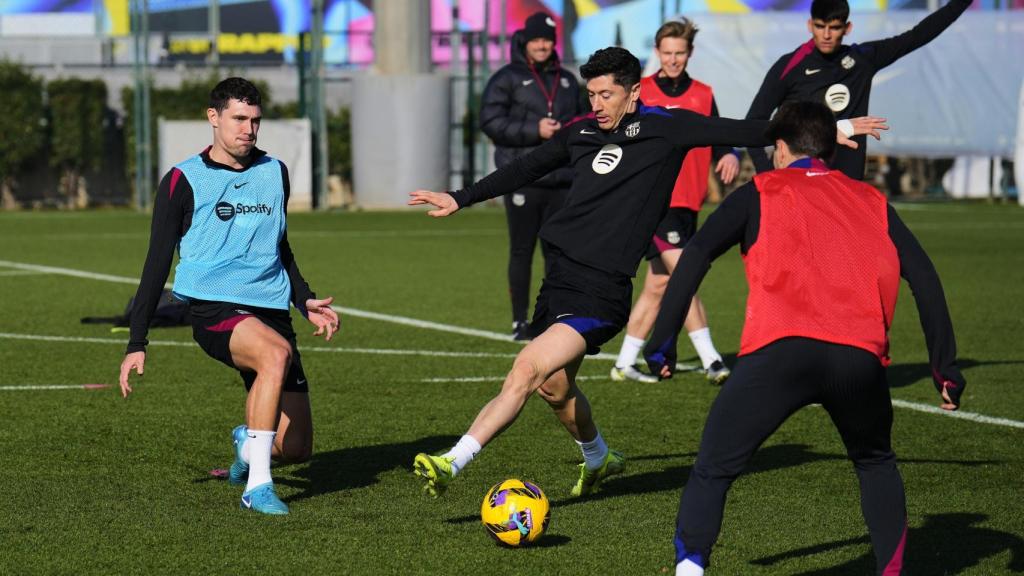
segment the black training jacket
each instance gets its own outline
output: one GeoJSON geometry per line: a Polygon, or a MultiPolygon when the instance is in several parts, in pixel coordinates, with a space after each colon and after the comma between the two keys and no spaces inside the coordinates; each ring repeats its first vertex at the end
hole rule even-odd
{"type": "MultiPolygon", "coordinates": [[[[524,35],[519,31],[514,34],[510,43],[510,63],[497,71],[488,82],[483,94],[479,120],[482,130],[496,144],[495,163],[500,168],[544,143],[539,135],[538,124],[541,119],[548,116],[548,98],[552,96],[551,117],[564,124],[582,113],[579,84],[574,75],[560,66],[555,52],[546,64],[531,67],[526,60],[524,35]],[[542,89],[538,81],[544,82],[542,89]]],[[[566,168],[536,182],[536,186],[567,187],[573,175],[566,168]]]]}
{"type": "Polygon", "coordinates": [[[634,275],[658,225],[667,210],[672,190],[686,153],[691,148],[707,146],[765,146],[767,122],[708,117],[688,110],[644,106],[640,102],[636,111],[625,116],[614,131],[602,131],[592,114],[564,127],[552,139],[529,154],[520,157],[467,188],[451,193],[460,207],[515,191],[559,167],[570,166],[574,174],[565,205],[542,226],[540,236],[575,261],[613,274],[634,275]]]}
{"type": "MultiPolygon", "coordinates": [[[[868,115],[871,84],[875,74],[898,59],[933,40],[954,22],[970,6],[970,0],[952,0],[943,7],[926,17],[911,30],[890,38],[858,44],[842,45],[832,54],[826,55],[818,51],[811,40],[793,52],[783,55],[769,70],[746,115],[747,119],[769,119],[776,108],[784,103],[794,101],[817,101],[830,106],[837,119],[848,119],[868,115]],[[844,103],[843,91],[849,92],[844,103]]],[[[836,155],[829,165],[854,179],[864,179],[867,136],[862,135],[852,138],[860,145],[856,150],[843,146],[837,147],[836,155]]],[[[763,149],[749,149],[758,172],[772,169],[771,163],[763,149]]]]}

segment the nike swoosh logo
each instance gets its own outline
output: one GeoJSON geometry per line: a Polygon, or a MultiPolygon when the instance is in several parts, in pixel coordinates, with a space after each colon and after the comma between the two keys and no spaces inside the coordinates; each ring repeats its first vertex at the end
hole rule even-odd
{"type": "Polygon", "coordinates": [[[523,80],[522,83],[523,86],[527,86],[531,84],[532,84],[533,80],[531,79],[527,80],[523,80]]]}
{"type": "Polygon", "coordinates": [[[556,315],[556,319],[559,319],[564,317],[573,316],[573,314],[569,313],[564,313],[566,314],[561,314],[557,316],[556,315]]]}
{"type": "Polygon", "coordinates": [[[247,182],[243,183],[234,185],[234,189],[239,189],[249,183],[247,182]]]}
{"type": "Polygon", "coordinates": [[[307,381],[304,379],[298,379],[297,381],[297,385],[301,385],[299,386],[306,384],[307,381]]]}
{"type": "Polygon", "coordinates": [[[592,131],[584,129],[582,129],[578,132],[581,134],[596,134],[596,131],[592,131]]]}
{"type": "Polygon", "coordinates": [[[668,105],[664,107],[667,109],[676,109],[681,108],[677,105],[668,105]]]}
{"type": "Polygon", "coordinates": [[[805,69],[805,74],[809,76],[815,74],[821,70],[822,69],[805,69]]]}
{"type": "Polygon", "coordinates": [[[251,496],[249,497],[243,495],[241,499],[241,504],[247,508],[251,508],[251,496]]]}

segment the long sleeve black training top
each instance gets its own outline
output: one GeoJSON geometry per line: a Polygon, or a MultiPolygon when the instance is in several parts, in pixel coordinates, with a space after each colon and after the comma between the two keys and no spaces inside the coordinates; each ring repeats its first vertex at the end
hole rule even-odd
{"type": "MultiPolygon", "coordinates": [[[[666,289],[653,333],[644,351],[649,361],[655,359],[650,368],[660,370],[658,353],[665,354],[664,362],[674,367],[676,340],[692,300],[712,261],[738,243],[745,255],[757,240],[760,224],[760,197],[755,182],[751,181],[730,194],[712,214],[686,246],[666,289]]],[[[908,283],[913,293],[924,334],[934,378],[940,384],[945,379],[962,385],[964,380],[956,364],[956,341],[942,285],[932,262],[915,237],[902,221],[893,207],[888,205],[888,234],[897,250],[900,263],[900,274],[908,283]]]]}
{"type": "MultiPolygon", "coordinates": [[[[126,353],[145,351],[149,325],[168,277],[175,250],[180,240],[191,227],[194,205],[193,188],[185,177],[172,178],[173,169],[161,179],[155,199],[149,247],[142,274],[130,314],[130,337],[126,353]],[[171,188],[171,181],[175,179],[175,186],[171,188]]],[[[316,297],[301,274],[285,233],[279,244],[281,262],[287,273],[291,284],[292,301],[296,308],[305,315],[305,300],[316,297]]],[[[290,194],[290,187],[287,169],[281,161],[284,201],[285,207],[290,194]]],[[[209,159],[208,150],[202,153],[203,161],[212,167],[243,172],[246,168],[236,169],[209,159]]],[[[254,157],[265,154],[262,150],[254,149],[254,157]]]]}
{"type": "MultiPolygon", "coordinates": [[[[911,30],[890,38],[858,44],[842,45],[832,54],[824,55],[814,47],[812,39],[796,50],[782,56],[769,70],[746,115],[747,119],[769,119],[776,108],[787,102],[798,101],[823,102],[833,110],[837,119],[848,119],[868,115],[872,79],[878,71],[936,38],[947,28],[969,7],[971,0],[952,0],[944,6],[926,17],[911,30]]],[[[866,136],[862,135],[852,138],[860,145],[856,150],[840,146],[829,165],[854,179],[864,179],[866,148],[866,136]]],[[[748,150],[758,172],[771,170],[771,162],[763,148],[748,150]]]]}
{"type": "Polygon", "coordinates": [[[593,114],[564,127],[550,140],[526,156],[522,156],[468,187],[451,193],[460,207],[512,192],[536,180],[557,167],[571,165],[575,174],[564,207],[542,226],[540,237],[555,246],[572,260],[612,273],[633,276],[657,226],[667,209],[672,190],[686,152],[692,148],[706,146],[763,146],[768,144],[764,134],[768,122],[708,117],[688,110],[648,107],[640,103],[635,112],[626,115],[615,129],[608,132],[601,130],[593,114]]]}
{"type": "MultiPolygon", "coordinates": [[[[655,84],[663,93],[670,97],[677,97],[682,95],[690,88],[693,83],[693,79],[684,71],[679,78],[673,79],[666,76],[655,76],[655,84]]],[[[712,149],[712,160],[717,163],[723,157],[728,154],[739,155],[731,146],[714,146],[712,149]]],[[[720,115],[715,98],[712,94],[711,110],[709,116],[716,117],[720,117],[720,115]]]]}

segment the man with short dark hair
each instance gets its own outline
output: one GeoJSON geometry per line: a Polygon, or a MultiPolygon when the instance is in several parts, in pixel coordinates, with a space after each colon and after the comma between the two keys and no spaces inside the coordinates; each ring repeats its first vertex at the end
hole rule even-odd
{"type": "Polygon", "coordinates": [[[830,110],[816,101],[783,104],[768,128],[768,137],[775,142],[774,163],[777,169],[760,174],[726,198],[689,243],[671,279],[652,337],[644,351],[651,371],[669,377],[675,366],[675,339],[690,301],[712,261],[736,244],[740,244],[747,273],[749,292],[739,358],[707,416],[698,456],[681,497],[675,541],[678,576],[701,576],[720,530],[727,491],[759,446],[793,413],[809,404],[820,403],[837,427],[860,481],[862,511],[871,536],[880,574],[900,574],[907,526],[904,489],[891,444],[892,409],[885,369],[889,362],[888,330],[892,322],[901,274],[912,288],[927,343],[934,382],[945,410],[956,410],[966,383],[956,363],[956,343],[942,287],[931,261],[882,194],[870,186],[827,167],[821,159],[833,153],[836,127],[830,110]]]}
{"type": "MultiPolygon", "coordinates": [[[[907,54],[933,40],[954,22],[969,6],[972,0],[950,0],[946,5],[925,18],[911,30],[890,38],[858,44],[846,45],[842,41],[852,31],[847,0],[814,0],[811,5],[811,16],[806,25],[813,38],[793,52],[783,55],[769,70],[746,115],[748,119],[769,119],[776,108],[785,102],[810,101],[825,103],[839,120],[868,115],[872,81],[876,73],[907,54]]],[[[855,179],[864,179],[866,138],[853,138],[860,146],[855,149],[843,147],[837,150],[834,159],[822,158],[832,167],[855,179]]],[[[747,149],[759,173],[771,169],[771,164],[763,149],[747,149]]]]}
{"type": "MultiPolygon", "coordinates": [[[[495,144],[495,163],[499,168],[528,153],[549,139],[567,122],[581,113],[579,85],[572,73],[562,68],[554,48],[556,37],[556,23],[549,14],[538,12],[528,18],[523,29],[515,32],[510,43],[510,63],[496,72],[487,83],[481,100],[480,123],[483,131],[495,144]]],[[[512,307],[513,335],[516,340],[527,340],[531,335],[527,324],[532,261],[539,230],[544,222],[562,207],[572,176],[571,169],[562,168],[504,197],[509,233],[509,248],[508,281],[512,307]]],[[[541,242],[546,270],[551,261],[547,244],[541,242]]]]}
{"type": "MultiPolygon", "coordinates": [[[[431,217],[445,217],[468,205],[512,192],[559,167],[572,164],[575,175],[565,207],[547,222],[539,235],[556,250],[554,261],[538,296],[533,321],[540,334],[518,354],[499,394],[482,409],[467,432],[452,449],[440,456],[418,454],[413,465],[427,492],[437,496],[492,438],[514,422],[529,396],[535,392],[547,402],[583,452],[584,463],[571,494],[578,497],[594,492],[604,478],[623,470],[624,458],[607,447],[592,418],[589,403],[574,381],[584,355],[598,353],[599,347],[617,334],[626,322],[631,302],[632,277],[668,204],[669,196],[686,153],[692,148],[711,145],[765,145],[766,122],[707,117],[687,110],[669,110],[645,106],[639,101],[640,63],[633,55],[621,48],[606,48],[595,53],[581,68],[593,112],[585,118],[562,128],[545,144],[463,190],[452,192],[412,191],[410,205],[432,204],[431,217]]],[[[858,131],[876,132],[884,123],[871,118],[858,121],[858,131]]]]}
{"type": "Polygon", "coordinates": [[[255,147],[262,114],[260,93],[253,84],[242,78],[227,78],[212,88],[207,116],[213,132],[212,146],[173,167],[160,183],[155,201],[149,249],[131,313],[130,341],[120,371],[120,386],[124,398],[133,391],[128,379],[132,368],[141,376],[145,365],[148,327],[169,271],[176,247],[180,253],[172,292],[175,297],[190,303],[194,339],[208,355],[239,371],[247,390],[246,423],[233,429],[235,460],[228,473],[231,484],[246,484],[240,507],[266,514],[287,515],[290,509],[277,497],[270,473],[271,455],[288,462],[303,462],[311,457],[313,431],[307,384],[289,314],[289,302],[329,341],[338,328],[338,315],[330,308],[333,298],[317,299],[300,273],[286,236],[286,217],[289,183],[286,165],[255,147]]]}

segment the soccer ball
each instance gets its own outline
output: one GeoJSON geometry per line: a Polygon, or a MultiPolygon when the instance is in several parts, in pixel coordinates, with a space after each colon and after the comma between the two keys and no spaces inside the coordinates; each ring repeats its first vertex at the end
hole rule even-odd
{"type": "Polygon", "coordinates": [[[541,489],[532,483],[515,479],[508,479],[493,486],[484,498],[481,508],[481,519],[490,536],[500,543],[515,547],[535,542],[544,533],[550,520],[550,504],[541,489]]]}

